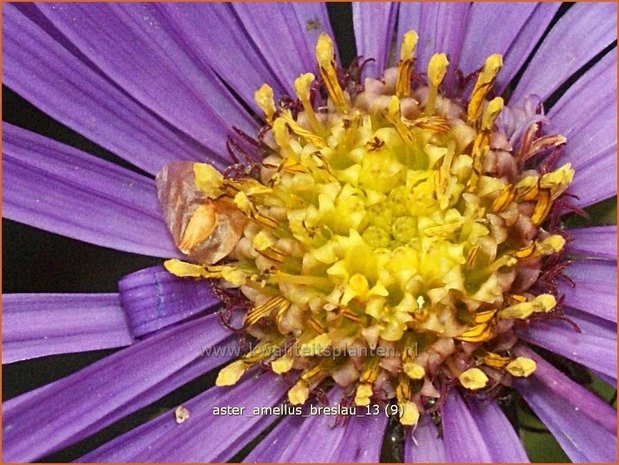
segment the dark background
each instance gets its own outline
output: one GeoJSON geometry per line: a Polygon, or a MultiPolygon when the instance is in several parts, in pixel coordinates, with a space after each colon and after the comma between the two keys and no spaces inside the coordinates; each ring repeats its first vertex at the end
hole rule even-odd
{"type": "MultiPolygon", "coordinates": [[[[117,292],[117,281],[126,274],[160,263],[162,260],[107,249],[46,232],[8,220],[2,219],[3,293],[45,292],[60,293],[78,293],[117,292]]],[[[6,400],[65,376],[113,352],[113,349],[86,353],[52,356],[7,365],[2,368],[2,397],[6,400]]],[[[103,158],[140,173],[145,174],[113,154],[50,118],[3,85],[2,92],[3,120],[31,130],[103,158]]],[[[65,450],[46,457],[42,461],[71,461],[121,433],[201,393],[212,381],[212,373],[190,383],[152,405],[141,410],[85,440],[65,450]]],[[[329,3],[328,7],[332,27],[339,45],[340,57],[345,67],[356,55],[353,32],[351,5],[344,3],[329,3]]],[[[567,460],[548,433],[533,431],[541,426],[526,409],[517,413],[532,426],[532,430],[523,433],[532,459],[558,462],[567,460]]],[[[386,437],[382,460],[393,461],[399,458],[397,446],[401,432],[394,424],[386,437]]],[[[616,202],[606,202],[590,211],[594,217],[610,223],[616,216],[616,202]]],[[[554,94],[549,104],[553,104],[571,82],[554,94]]],[[[570,7],[566,4],[560,11],[558,17],[570,7]]],[[[589,64],[575,78],[588,68],[589,64]]]]}

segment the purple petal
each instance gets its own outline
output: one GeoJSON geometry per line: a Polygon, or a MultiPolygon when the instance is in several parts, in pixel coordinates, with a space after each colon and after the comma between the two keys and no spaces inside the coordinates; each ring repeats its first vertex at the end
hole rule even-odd
{"type": "Polygon", "coordinates": [[[99,429],[107,425],[106,420],[113,419],[114,412],[121,411],[125,414],[143,407],[142,397],[156,386],[201,357],[206,349],[219,343],[231,334],[221,326],[216,315],[211,315],[156,334],[152,337],[113,354],[75,373],[52,384],[3,403],[3,457],[5,461],[16,462],[32,461],[81,439],[94,432],[94,424],[99,429]]]}
{"type": "Polygon", "coordinates": [[[469,3],[419,2],[403,2],[400,6],[397,29],[398,44],[400,44],[404,33],[412,29],[416,30],[419,36],[419,42],[417,48],[417,69],[426,71],[429,60],[434,53],[446,53],[449,60],[449,65],[444,84],[447,89],[452,89],[455,84],[456,71],[459,66],[459,60],[466,27],[468,11],[470,7],[469,3]]]}
{"type": "Polygon", "coordinates": [[[616,263],[596,260],[579,260],[573,262],[564,273],[574,280],[576,287],[560,282],[559,292],[565,294],[565,304],[607,320],[617,322],[617,274],[616,263]]]}
{"type": "Polygon", "coordinates": [[[531,350],[522,347],[516,352],[537,361],[537,370],[527,379],[522,378],[514,381],[514,385],[534,411],[555,437],[572,462],[613,462],[616,456],[616,411],[607,403],[567,377],[531,350]]]}
{"type": "Polygon", "coordinates": [[[591,227],[570,229],[569,234],[575,239],[567,245],[567,251],[571,254],[586,257],[590,257],[616,260],[617,256],[617,228],[615,224],[611,226],[597,226],[591,227]]]}
{"type": "Polygon", "coordinates": [[[155,266],[128,275],[119,281],[120,300],[127,314],[128,322],[134,336],[141,336],[178,322],[205,310],[214,310],[221,304],[220,300],[214,296],[208,283],[203,280],[196,280],[176,277],[160,266],[155,266]]]}
{"type": "Polygon", "coordinates": [[[430,417],[426,415],[422,417],[412,434],[407,433],[405,441],[404,460],[407,463],[443,463],[446,461],[445,456],[445,448],[443,439],[430,417]]]}
{"type": "MultiPolygon", "coordinates": [[[[533,13],[537,7],[537,3],[487,3],[473,3],[469,11],[465,36],[463,42],[460,60],[460,68],[466,74],[473,72],[481,67],[487,57],[495,53],[499,53],[505,56],[514,42],[519,36],[522,30],[531,19],[533,13]],[[509,24],[509,27],[488,27],[492,25],[509,24]]],[[[505,80],[506,74],[502,70],[499,76],[505,80]]]]}
{"type": "MultiPolygon", "coordinates": [[[[494,87],[497,92],[503,92],[512,79],[521,68],[550,23],[561,5],[561,2],[544,2],[538,3],[534,11],[528,19],[520,31],[504,56],[504,65],[499,74],[496,83],[494,87]]],[[[507,3],[501,3],[501,7],[507,7],[507,3]]],[[[496,33],[496,28],[489,28],[496,33]]],[[[507,27],[502,29],[509,29],[512,27],[507,27]]],[[[495,23],[498,24],[506,24],[504,23],[495,23]]]]}
{"type": "Polygon", "coordinates": [[[574,203],[580,206],[586,206],[616,194],[617,112],[616,106],[617,94],[616,74],[617,64],[617,53],[614,49],[594,66],[569,89],[549,112],[550,123],[548,133],[560,133],[566,136],[568,141],[562,162],[570,162],[576,170],[576,175],[569,191],[580,197],[574,203]]]}
{"type": "Polygon", "coordinates": [[[319,4],[295,6],[291,3],[265,3],[261,4],[231,3],[232,6],[248,36],[254,43],[266,63],[290,95],[294,95],[293,81],[300,75],[316,69],[315,46],[320,32],[329,31],[329,24],[324,5],[319,4]],[[312,31],[311,37],[307,32],[312,31]]]}
{"type": "Polygon", "coordinates": [[[612,3],[594,3],[590,4],[574,4],[556,24],[536,52],[518,84],[511,99],[512,103],[522,101],[527,95],[536,94],[544,100],[550,96],[553,92],[579,69],[615,40],[617,27],[616,20],[617,14],[616,5],[612,3]]]}
{"type": "Polygon", "coordinates": [[[195,52],[196,59],[208,64],[218,76],[232,88],[243,100],[255,110],[260,111],[253,100],[254,92],[264,83],[271,85],[277,93],[283,91],[282,84],[268,66],[266,62],[272,62],[278,57],[270,57],[266,61],[260,51],[248,38],[240,21],[228,3],[192,4],[165,3],[156,5],[183,36],[187,46],[192,48],[195,52]]]}
{"type": "Polygon", "coordinates": [[[154,175],[166,164],[176,159],[197,160],[208,160],[208,153],[204,147],[170,127],[81,60],[25,15],[14,5],[7,5],[3,10],[3,79],[5,84],[55,119],[148,172],[154,175]]]}
{"type": "Polygon", "coordinates": [[[551,320],[536,322],[518,332],[519,336],[527,341],[554,352],[615,379],[617,375],[617,343],[616,339],[617,327],[614,323],[574,310],[567,309],[565,316],[578,325],[580,332],[564,321],[558,320],[551,320]]]}
{"type": "Polygon", "coordinates": [[[6,294],[2,296],[3,304],[2,364],[55,354],[78,352],[119,347],[130,345],[133,341],[118,294],[6,294]]]}
{"type": "MultiPolygon", "coordinates": [[[[443,437],[445,448],[447,462],[460,462],[469,463],[492,462],[493,457],[488,447],[486,439],[479,429],[475,420],[464,402],[458,393],[452,390],[448,395],[441,413],[443,432],[443,437]]],[[[487,438],[489,441],[493,438],[487,438]]]]}
{"type": "MultiPolygon", "coordinates": [[[[379,461],[383,437],[388,419],[384,414],[374,415],[365,415],[366,407],[356,407],[356,415],[345,416],[345,423],[337,425],[337,417],[320,413],[312,413],[306,405],[304,416],[291,415],[286,418],[256,446],[243,462],[253,463],[274,462],[289,463],[302,462],[369,463],[379,461]]],[[[329,393],[329,407],[337,406],[342,394],[338,388],[329,393]]],[[[317,403],[314,407],[321,407],[317,403]]]]}
{"type": "Polygon", "coordinates": [[[255,124],[209,67],[194,58],[195,51],[188,47],[181,35],[154,4],[111,4],[99,3],[91,5],[74,3],[70,4],[42,4],[38,6],[48,19],[89,59],[119,86],[139,102],[165,120],[217,153],[225,153],[225,141],[233,125],[247,132],[256,132],[255,124]]]}
{"type": "Polygon", "coordinates": [[[145,424],[126,433],[80,459],[85,462],[222,462],[229,459],[262,430],[277,419],[276,415],[252,414],[254,408],[271,407],[281,400],[289,386],[282,378],[269,374],[245,378],[240,384],[231,388],[214,387],[184,404],[191,414],[183,424],[176,424],[173,412],[168,412],[145,424]],[[225,406],[244,408],[243,413],[239,415],[214,415],[214,408],[225,406]]]}
{"type": "Polygon", "coordinates": [[[357,50],[357,54],[365,59],[373,58],[375,61],[367,63],[364,68],[364,75],[376,78],[380,77],[387,64],[391,47],[394,23],[398,13],[399,3],[383,2],[353,2],[353,20],[357,50]]]}
{"type": "Polygon", "coordinates": [[[492,461],[496,463],[528,463],[529,461],[524,449],[516,432],[496,402],[492,401],[483,402],[479,401],[473,401],[469,403],[469,410],[477,425],[482,436],[487,439],[486,444],[492,457],[492,461]]]}
{"type": "Polygon", "coordinates": [[[4,215],[8,218],[52,232],[106,247],[140,254],[163,257],[178,256],[160,212],[153,181],[111,163],[86,154],[57,142],[5,123],[3,127],[3,155],[4,215]]]}

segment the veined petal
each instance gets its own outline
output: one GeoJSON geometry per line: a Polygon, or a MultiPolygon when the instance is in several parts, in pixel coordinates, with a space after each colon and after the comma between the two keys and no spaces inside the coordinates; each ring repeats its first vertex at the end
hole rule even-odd
{"type": "Polygon", "coordinates": [[[364,75],[375,78],[379,77],[386,66],[390,51],[395,20],[398,13],[399,3],[385,2],[353,2],[352,6],[353,12],[353,21],[357,50],[357,54],[365,59],[374,58],[375,61],[367,63],[364,68],[364,75]]]}
{"type": "MultiPolygon", "coordinates": [[[[561,6],[561,2],[542,2],[537,4],[535,9],[517,35],[504,56],[504,65],[499,74],[496,82],[494,86],[497,92],[502,92],[516,74],[522,67],[537,43],[544,33],[561,6]]],[[[507,7],[507,3],[502,3],[501,7],[507,7]]],[[[497,21],[495,24],[504,24],[497,21]]],[[[502,29],[511,29],[509,28],[499,28],[502,29]]]]}
{"type": "Polygon", "coordinates": [[[492,457],[492,461],[496,463],[528,463],[529,461],[521,442],[516,432],[500,408],[495,401],[481,402],[483,401],[473,401],[468,404],[469,410],[479,429],[483,437],[487,439],[486,444],[492,457]]]}
{"type": "Polygon", "coordinates": [[[576,260],[566,269],[565,274],[571,277],[577,285],[573,287],[560,281],[559,292],[565,294],[565,304],[591,314],[610,321],[617,322],[617,306],[616,302],[617,284],[617,277],[616,262],[594,260],[576,260]]]}
{"type": "Polygon", "coordinates": [[[458,393],[452,390],[449,394],[442,409],[442,417],[443,437],[445,448],[445,453],[447,462],[467,462],[472,463],[489,462],[493,462],[493,457],[484,437],[470,411],[458,393]]]}
{"type": "Polygon", "coordinates": [[[570,229],[569,234],[575,239],[567,245],[568,252],[572,254],[581,256],[616,260],[617,256],[617,228],[615,224],[608,226],[595,226],[591,227],[570,229]]]}
{"type": "Polygon", "coordinates": [[[230,5],[225,3],[192,4],[162,3],[157,6],[174,26],[176,30],[181,31],[186,44],[196,51],[196,57],[211,67],[215,73],[235,91],[253,110],[260,112],[253,97],[255,91],[265,82],[272,86],[276,92],[281,92],[285,87],[282,82],[268,67],[260,51],[248,38],[247,34],[243,32],[243,26],[230,5]]]}
{"type": "Polygon", "coordinates": [[[120,250],[152,256],[170,257],[178,254],[161,216],[153,181],[118,166],[62,144],[8,124],[3,123],[3,155],[4,215],[8,218],[72,238],[120,250]]]}
{"type": "Polygon", "coordinates": [[[616,141],[616,133],[617,111],[615,106],[617,95],[616,75],[617,61],[617,49],[611,51],[606,55],[573,84],[549,111],[548,116],[550,120],[547,131],[551,133],[560,133],[567,137],[569,142],[565,149],[565,155],[575,168],[587,165],[587,156],[594,155],[616,141]]]}
{"type": "MultiPolygon", "coordinates": [[[[351,415],[343,425],[335,426],[336,416],[317,414],[306,416],[288,416],[254,448],[244,461],[250,463],[277,462],[284,463],[299,462],[370,463],[379,461],[383,435],[386,427],[387,419],[384,415],[364,415],[358,411],[366,407],[357,407],[358,416],[351,415]]],[[[336,406],[342,396],[338,388],[329,393],[329,406],[336,406]]]]}
{"type": "Polygon", "coordinates": [[[233,388],[214,387],[182,405],[189,411],[189,418],[181,424],[176,424],[174,412],[168,412],[118,437],[80,459],[81,462],[159,462],[222,462],[229,459],[261,431],[278,418],[274,415],[252,415],[253,408],[269,407],[275,405],[285,394],[287,386],[285,381],[271,374],[249,377],[233,388]],[[213,409],[224,406],[244,408],[243,414],[231,416],[225,414],[217,415],[213,409]]]}
{"type": "Polygon", "coordinates": [[[413,434],[407,434],[405,439],[404,460],[407,463],[443,463],[446,461],[444,440],[429,416],[423,416],[420,420],[415,429],[413,434]]]}
{"type": "Polygon", "coordinates": [[[459,66],[459,60],[465,33],[468,14],[470,6],[468,3],[420,2],[403,2],[400,6],[397,28],[397,38],[401,38],[407,31],[412,29],[416,30],[419,36],[419,43],[417,47],[417,69],[425,71],[432,55],[436,53],[444,53],[448,55],[449,65],[444,83],[446,89],[451,89],[455,84],[456,71],[459,66]]]}
{"type": "Polygon", "coordinates": [[[63,379],[3,403],[3,460],[14,462],[32,461],[88,436],[117,419],[116,412],[130,413],[152,402],[152,389],[159,395],[166,394],[154,389],[161,383],[170,383],[169,378],[201,358],[206,363],[221,363],[222,357],[201,357],[206,350],[223,341],[229,336],[230,332],[222,327],[216,315],[211,315],[162,332],[103,359],[63,379]]]}
{"type": "MultiPolygon", "coordinates": [[[[483,2],[472,4],[468,14],[467,22],[460,60],[460,67],[464,73],[470,73],[478,69],[487,57],[495,53],[505,56],[514,42],[519,36],[522,30],[531,18],[537,7],[538,3],[488,3],[483,2]],[[499,27],[504,24],[509,24],[509,27],[499,27]]],[[[502,69],[498,79],[504,75],[502,69]]]]}
{"type": "Polygon", "coordinates": [[[2,364],[55,354],[79,352],[119,347],[130,345],[133,341],[118,294],[6,294],[2,296],[3,310],[2,364]]]}
{"type": "Polygon", "coordinates": [[[531,350],[521,347],[515,351],[520,355],[534,359],[538,366],[531,377],[515,379],[514,386],[520,393],[557,440],[573,462],[612,462],[616,455],[616,411],[607,403],[567,377],[531,350]]]}
{"type": "Polygon", "coordinates": [[[538,95],[544,100],[580,68],[615,40],[617,27],[616,20],[617,15],[616,4],[612,3],[594,3],[592,4],[574,4],[557,23],[546,37],[522,76],[511,98],[511,102],[520,102],[528,95],[534,94],[538,95]]]}
{"type": "Polygon", "coordinates": [[[564,321],[558,320],[552,320],[537,322],[517,332],[521,338],[534,344],[554,352],[614,379],[617,377],[617,343],[616,338],[617,328],[616,324],[576,310],[567,309],[565,316],[578,325],[580,332],[564,321]]]}
{"type": "Polygon", "coordinates": [[[22,12],[27,6],[6,5],[3,9],[3,78],[6,85],[52,117],[151,174],[155,174],[166,164],[176,159],[203,160],[210,158],[207,150],[201,145],[170,127],[107,80],[97,71],[81,60],[22,12]]]}
{"type": "Polygon", "coordinates": [[[274,74],[284,86],[290,95],[294,95],[294,88],[292,84],[298,76],[315,68],[315,47],[318,36],[321,32],[330,32],[328,17],[324,8],[324,4],[303,4],[295,5],[291,3],[266,3],[260,4],[232,3],[231,6],[238,17],[249,39],[253,41],[263,60],[271,69],[274,74]]]}
{"type": "Polygon", "coordinates": [[[194,59],[194,52],[184,41],[182,35],[167,19],[155,4],[123,4],[101,3],[90,5],[71,3],[67,4],[43,4],[37,5],[50,21],[89,59],[126,92],[166,121],[217,153],[224,154],[226,139],[233,125],[249,133],[255,132],[255,123],[206,64],[194,59]]]}
{"type": "Polygon", "coordinates": [[[206,281],[179,278],[171,274],[162,266],[156,266],[141,270],[126,276],[119,281],[120,300],[127,314],[128,321],[134,336],[141,336],[183,320],[200,312],[208,310],[212,311],[219,307],[221,303],[217,297],[213,294],[209,285],[206,281]]]}

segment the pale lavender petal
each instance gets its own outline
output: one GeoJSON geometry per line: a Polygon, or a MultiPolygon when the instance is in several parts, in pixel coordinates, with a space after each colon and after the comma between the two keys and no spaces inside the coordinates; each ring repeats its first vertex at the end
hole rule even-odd
{"type": "Polygon", "coordinates": [[[157,6],[174,25],[186,42],[195,52],[196,59],[208,64],[218,76],[236,92],[251,108],[261,113],[254,101],[254,92],[264,83],[271,85],[277,94],[284,89],[283,84],[267,65],[266,61],[271,62],[278,57],[269,57],[269,61],[263,58],[260,50],[252,43],[247,41],[248,37],[240,21],[236,16],[230,4],[224,3],[184,4],[178,3],[162,3],[157,6]]]}
{"type": "Polygon", "coordinates": [[[127,314],[128,322],[134,336],[141,336],[186,319],[198,313],[208,310],[212,311],[219,307],[221,303],[218,298],[213,295],[211,288],[206,281],[183,278],[179,278],[171,274],[162,266],[150,267],[126,276],[119,281],[120,300],[127,314]]]}
{"type": "Polygon", "coordinates": [[[352,7],[357,54],[364,59],[372,58],[376,61],[366,63],[364,67],[364,76],[377,78],[381,76],[388,60],[393,38],[394,23],[398,13],[399,3],[385,2],[353,2],[352,7]]]}
{"type": "Polygon", "coordinates": [[[116,438],[98,449],[80,459],[85,462],[220,462],[228,460],[263,429],[277,419],[276,415],[252,414],[254,408],[269,407],[279,403],[289,386],[282,378],[269,373],[261,376],[249,376],[234,387],[214,387],[184,404],[190,413],[189,418],[180,425],[176,423],[174,412],[169,412],[116,438]],[[243,413],[236,415],[214,415],[214,408],[223,406],[243,408],[243,413]]]}
{"type": "Polygon", "coordinates": [[[606,55],[573,84],[559,100],[552,107],[548,113],[550,122],[546,130],[551,133],[560,133],[566,136],[569,142],[566,146],[566,155],[575,167],[579,167],[587,164],[587,157],[596,154],[616,142],[616,122],[617,78],[616,74],[617,62],[617,52],[615,48],[606,55]]]}
{"type": "Polygon", "coordinates": [[[580,168],[576,168],[576,173],[573,181],[570,185],[567,192],[577,196],[577,198],[571,200],[571,203],[582,208],[616,196],[617,192],[617,149],[616,144],[598,153],[593,157],[588,157],[588,164],[580,168]]]}
{"type": "MultiPolygon", "coordinates": [[[[536,8],[520,31],[508,50],[504,57],[504,65],[500,72],[494,87],[497,92],[501,93],[524,64],[535,46],[543,34],[562,4],[559,2],[542,2],[537,4],[536,8]]],[[[506,6],[506,3],[501,3],[502,6],[506,6]]]]}
{"type": "Polygon", "coordinates": [[[429,416],[425,415],[420,420],[413,433],[406,433],[404,456],[405,463],[443,463],[446,461],[445,454],[445,447],[443,439],[429,416]]]}
{"type": "Polygon", "coordinates": [[[135,101],[68,50],[55,39],[21,12],[17,6],[7,4],[3,9],[3,83],[52,117],[100,145],[154,175],[166,164],[176,159],[205,160],[210,157],[206,148],[172,128],[135,101]]]}
{"type": "Polygon", "coordinates": [[[65,4],[39,4],[39,7],[49,20],[89,59],[120,87],[142,104],[171,124],[189,135],[216,153],[225,153],[226,139],[233,125],[248,132],[255,132],[256,124],[230,93],[208,66],[194,58],[195,51],[188,47],[181,35],[154,4],[129,4],[97,3],[93,4],[69,3],[65,4]]]}
{"type": "Polygon", "coordinates": [[[458,393],[453,390],[449,393],[441,412],[443,432],[443,437],[447,462],[481,463],[493,461],[493,457],[487,444],[492,438],[484,437],[470,411],[458,393]]]}
{"type": "Polygon", "coordinates": [[[145,177],[62,144],[3,122],[3,152],[4,216],[8,218],[59,234],[106,247],[140,254],[163,257],[178,256],[177,252],[160,212],[153,181],[145,177]]]}
{"type": "Polygon", "coordinates": [[[449,66],[444,84],[447,90],[452,89],[455,84],[456,71],[459,66],[459,60],[466,27],[468,11],[470,7],[469,3],[419,2],[403,2],[400,6],[397,29],[398,44],[400,44],[404,33],[412,29],[416,30],[419,36],[419,42],[417,48],[417,69],[425,71],[429,60],[434,53],[446,53],[449,60],[449,66]]]}
{"type": "Polygon", "coordinates": [[[596,260],[576,260],[564,273],[574,280],[576,286],[572,287],[566,283],[560,282],[559,292],[565,295],[565,304],[604,319],[617,322],[617,271],[615,262],[596,260]]]}
{"type": "Polygon", "coordinates": [[[564,315],[579,326],[580,332],[563,320],[551,320],[532,323],[527,327],[518,331],[519,336],[527,341],[561,355],[567,358],[615,379],[617,375],[617,324],[575,310],[567,309],[564,315]]]}
{"type": "Polygon", "coordinates": [[[556,24],[543,42],[525,71],[514,92],[511,101],[516,102],[522,101],[527,95],[535,94],[540,96],[544,100],[579,69],[616,39],[617,19],[616,3],[602,3],[580,4],[576,3],[556,24]]]}
{"type": "Polygon", "coordinates": [[[118,294],[4,294],[2,298],[3,307],[2,328],[2,364],[55,354],[79,352],[119,347],[130,345],[133,341],[118,294]]]}
{"type": "Polygon", "coordinates": [[[615,260],[617,259],[617,229],[616,225],[610,225],[608,226],[595,226],[591,227],[570,229],[569,234],[575,239],[567,245],[567,251],[571,254],[586,257],[591,257],[615,260]]]}
{"type": "Polygon", "coordinates": [[[329,22],[323,4],[303,4],[295,5],[291,3],[231,3],[232,6],[248,36],[253,42],[262,55],[264,61],[271,69],[274,75],[278,77],[290,95],[294,95],[293,81],[300,75],[316,69],[315,46],[319,33],[328,31],[329,22]]]}
{"type": "Polygon", "coordinates": [[[3,403],[3,460],[11,462],[32,461],[85,437],[93,432],[93,425],[106,426],[104,419],[118,410],[134,411],[145,405],[141,400],[142,396],[180,370],[200,358],[206,349],[219,343],[231,334],[222,327],[216,315],[211,315],[156,334],[152,337],[128,347],[52,384],[3,403]]]}
{"type": "MultiPolygon", "coordinates": [[[[303,416],[290,415],[286,418],[256,446],[244,461],[251,463],[276,462],[286,463],[307,462],[338,463],[370,463],[379,461],[383,438],[388,418],[381,413],[377,415],[365,415],[366,407],[356,407],[356,415],[344,416],[345,423],[337,425],[337,416],[316,413],[312,413],[309,406],[305,406],[303,416]]],[[[338,388],[329,393],[329,407],[337,406],[341,395],[338,388]]],[[[321,407],[318,403],[315,408],[321,407]]]]}
{"type": "Polygon", "coordinates": [[[567,377],[531,350],[521,347],[515,353],[537,360],[537,370],[528,378],[514,379],[514,386],[520,393],[557,440],[570,459],[575,462],[613,462],[616,457],[616,432],[617,420],[614,408],[601,399],[567,377]]]}
{"type": "Polygon", "coordinates": [[[477,425],[481,434],[486,440],[486,444],[492,457],[492,461],[496,463],[528,463],[529,461],[525,451],[517,434],[513,427],[495,401],[473,401],[468,404],[469,410],[477,425]]]}
{"type": "MultiPolygon", "coordinates": [[[[468,16],[465,36],[463,42],[460,60],[460,68],[466,75],[480,68],[488,56],[495,53],[505,56],[508,51],[527,23],[532,19],[531,17],[537,6],[537,3],[498,3],[483,2],[472,4],[468,16]],[[509,27],[494,27],[491,25],[505,25],[509,23],[509,27]]],[[[505,76],[502,70],[500,76],[505,76]]]]}

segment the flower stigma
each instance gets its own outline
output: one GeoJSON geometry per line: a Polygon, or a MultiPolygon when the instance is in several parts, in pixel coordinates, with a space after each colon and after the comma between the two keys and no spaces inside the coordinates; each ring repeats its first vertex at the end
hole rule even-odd
{"type": "Polygon", "coordinates": [[[244,311],[241,332],[257,342],[248,352],[219,372],[217,386],[235,385],[250,368],[261,365],[291,380],[288,399],[291,404],[304,404],[317,389],[337,383],[354,405],[393,401],[399,405],[401,424],[414,426],[421,415],[436,411],[451,387],[481,395],[510,384],[512,377],[527,377],[536,369],[534,360],[511,355],[517,341],[514,326],[557,311],[556,289],[539,283],[546,262],[562,253],[566,240],[550,218],[575,173],[569,164],[550,169],[566,138],[560,135],[544,135],[538,122],[532,123],[516,138],[498,122],[502,112],[512,112],[500,97],[493,97],[493,84],[503,64],[499,54],[489,56],[473,81],[448,95],[441,89],[450,63],[445,53],[431,56],[426,77],[415,72],[416,32],[405,33],[397,66],[385,70],[381,79],[367,78],[361,86],[355,76],[337,67],[331,38],[322,33],[316,47],[318,74],[303,74],[294,81],[295,97],[275,102],[273,90],[265,83],[254,95],[266,123],[255,143],[246,136],[235,147],[252,146],[261,156],[222,174],[207,163],[178,162],[168,166],[157,176],[158,194],[167,223],[179,249],[190,258],[191,263],[173,259],[164,265],[175,276],[213,280],[223,295],[244,311]]]}

